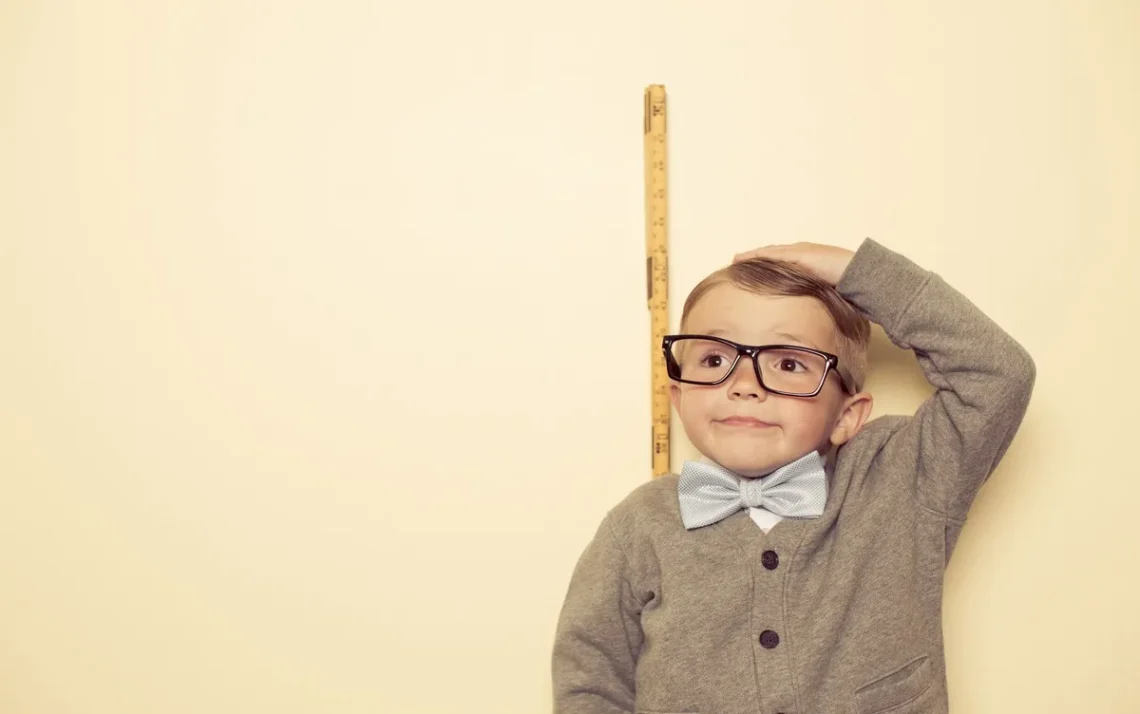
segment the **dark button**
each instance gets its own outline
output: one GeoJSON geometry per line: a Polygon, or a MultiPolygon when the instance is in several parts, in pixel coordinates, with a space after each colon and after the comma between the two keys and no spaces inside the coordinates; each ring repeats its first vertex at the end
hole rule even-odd
{"type": "Polygon", "coordinates": [[[779,558],[776,552],[771,550],[767,550],[762,553],[761,562],[766,569],[773,570],[777,568],[779,563],[779,558]]]}
{"type": "Polygon", "coordinates": [[[769,630],[765,630],[761,634],[759,639],[760,643],[764,648],[771,649],[776,647],[779,643],[779,636],[775,631],[769,630]]]}

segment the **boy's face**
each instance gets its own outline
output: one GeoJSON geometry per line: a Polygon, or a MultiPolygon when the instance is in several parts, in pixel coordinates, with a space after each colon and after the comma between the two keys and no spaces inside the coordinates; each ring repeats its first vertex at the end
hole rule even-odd
{"type": "MultiPolygon", "coordinates": [[[[847,396],[833,369],[818,396],[806,398],[771,394],[759,385],[751,360],[742,356],[731,375],[721,384],[710,386],[672,382],[670,396],[689,439],[702,454],[744,477],[762,476],[816,449],[825,454],[831,444],[842,444],[859,430],[870,409],[870,395],[847,396]],[[761,422],[742,423],[740,416],[761,422]]],[[[824,306],[813,298],[759,295],[741,289],[727,282],[712,287],[693,307],[684,326],[685,333],[713,335],[746,345],[793,344],[838,354],[836,326],[824,306]]]]}

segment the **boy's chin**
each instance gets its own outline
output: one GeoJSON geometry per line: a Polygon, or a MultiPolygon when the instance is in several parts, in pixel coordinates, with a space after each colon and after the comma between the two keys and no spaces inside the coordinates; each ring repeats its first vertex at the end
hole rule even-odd
{"type": "Polygon", "coordinates": [[[778,453],[759,453],[751,449],[744,449],[738,450],[721,448],[712,450],[708,457],[725,468],[743,477],[750,478],[758,478],[769,474],[803,456],[803,453],[786,453],[783,449],[778,453]]]}
{"type": "Polygon", "coordinates": [[[785,463],[779,460],[773,461],[769,459],[759,459],[752,455],[720,454],[712,457],[717,463],[739,475],[748,478],[757,478],[768,474],[774,471],[785,463]]]}

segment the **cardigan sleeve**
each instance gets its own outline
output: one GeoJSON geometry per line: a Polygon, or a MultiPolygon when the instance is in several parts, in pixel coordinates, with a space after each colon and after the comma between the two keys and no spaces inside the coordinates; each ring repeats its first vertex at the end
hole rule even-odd
{"type": "Polygon", "coordinates": [[[614,533],[611,513],[605,518],[574,569],[556,629],[552,663],[554,714],[613,714],[634,712],[635,700],[635,668],[643,639],[640,624],[640,604],[631,590],[629,563],[614,533]]]}
{"type": "Polygon", "coordinates": [[[912,473],[919,502],[953,522],[963,522],[972,502],[1009,447],[1025,415],[1035,380],[1035,365],[1027,351],[976,306],[936,275],[868,238],[860,246],[837,285],[838,292],[880,326],[896,345],[913,351],[934,392],[889,439],[882,452],[892,465],[912,473]]]}

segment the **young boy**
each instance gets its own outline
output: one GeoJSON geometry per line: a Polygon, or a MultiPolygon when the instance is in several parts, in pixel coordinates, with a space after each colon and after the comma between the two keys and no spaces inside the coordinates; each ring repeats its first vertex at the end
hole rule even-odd
{"type": "Polygon", "coordinates": [[[856,251],[805,243],[753,250],[698,284],[684,306],[680,333],[664,340],[673,402],[688,437],[705,458],[684,464],[681,473],[647,481],[607,514],[574,570],[558,625],[552,659],[554,710],[557,714],[873,714],[934,714],[948,711],[941,619],[943,573],[975,496],[1004,454],[1023,418],[1035,380],[1035,365],[1023,348],[941,278],[867,238],[856,251]],[[869,319],[879,323],[895,344],[913,350],[935,392],[912,417],[886,416],[867,422],[873,400],[863,389],[869,319]]]}

